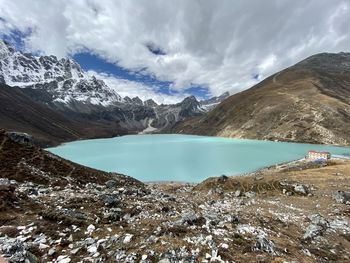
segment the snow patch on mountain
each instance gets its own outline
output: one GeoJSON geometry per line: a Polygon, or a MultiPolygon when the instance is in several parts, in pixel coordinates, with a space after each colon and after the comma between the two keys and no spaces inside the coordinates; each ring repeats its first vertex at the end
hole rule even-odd
{"type": "Polygon", "coordinates": [[[101,80],[97,79],[83,71],[78,63],[71,59],[62,58],[58,60],[56,56],[37,56],[27,53],[23,53],[15,50],[5,42],[0,41],[0,81],[10,86],[17,86],[23,88],[46,89],[53,97],[53,102],[68,103],[74,100],[93,104],[106,106],[114,103],[123,101],[122,97],[114,90],[110,88],[101,80]]]}

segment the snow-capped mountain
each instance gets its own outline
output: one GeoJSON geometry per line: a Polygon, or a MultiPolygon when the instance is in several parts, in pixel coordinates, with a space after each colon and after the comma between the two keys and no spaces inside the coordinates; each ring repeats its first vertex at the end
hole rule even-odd
{"type": "Polygon", "coordinates": [[[90,76],[81,69],[80,65],[71,59],[59,59],[55,56],[37,56],[27,53],[23,53],[15,50],[5,42],[0,41],[0,82],[4,83],[10,86],[17,86],[23,88],[44,89],[51,94],[54,102],[68,103],[72,100],[86,102],[96,105],[110,105],[115,102],[121,102],[122,98],[118,93],[111,89],[101,80],[96,79],[94,76],[90,76]]]}
{"type": "Polygon", "coordinates": [[[227,94],[199,102],[194,96],[187,97],[180,103],[169,105],[159,105],[151,99],[144,101],[137,97],[132,98],[126,97],[122,98],[115,90],[109,87],[101,80],[83,71],[78,63],[71,59],[67,58],[58,59],[54,56],[36,56],[32,54],[17,51],[5,42],[0,41],[0,82],[12,87],[16,86],[20,87],[24,94],[32,99],[35,103],[39,103],[67,117],[79,121],[91,121],[104,124],[108,127],[112,127],[116,124],[124,131],[135,133],[140,132],[169,132],[175,123],[190,117],[201,115],[212,109],[221,101],[229,95],[227,94]]]}

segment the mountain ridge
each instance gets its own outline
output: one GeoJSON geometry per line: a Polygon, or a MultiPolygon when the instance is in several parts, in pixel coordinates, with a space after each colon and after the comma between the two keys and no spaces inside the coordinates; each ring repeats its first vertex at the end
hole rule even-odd
{"type": "Polygon", "coordinates": [[[274,140],[311,143],[348,145],[350,141],[350,53],[344,53],[334,54],[330,53],[321,53],[310,57],[265,79],[251,88],[231,96],[222,102],[210,112],[202,116],[189,119],[175,125],[173,132],[241,138],[274,140]]]}
{"type": "MultiPolygon", "coordinates": [[[[66,120],[68,126],[75,122],[74,126],[80,126],[87,128],[84,123],[88,123],[97,128],[84,129],[79,138],[92,138],[94,133],[96,137],[108,137],[120,134],[126,134],[162,132],[169,132],[177,122],[193,116],[198,116],[214,108],[227,94],[207,100],[199,101],[194,97],[190,99],[186,98],[181,102],[168,105],[164,104],[158,105],[152,98],[144,101],[137,97],[132,98],[126,97],[122,98],[114,89],[107,86],[104,81],[83,71],[78,63],[69,58],[58,59],[54,56],[35,56],[31,54],[17,51],[5,42],[0,41],[0,82],[9,86],[18,86],[22,91],[16,90],[18,96],[13,96],[20,100],[24,97],[36,107],[40,107],[45,114],[55,112],[66,120]],[[42,109],[47,107],[48,111],[42,109]]],[[[61,138],[55,138],[47,134],[47,138],[42,138],[45,128],[41,127],[41,131],[33,130],[33,126],[30,122],[30,116],[26,116],[29,131],[45,140],[44,145],[48,142],[48,138],[53,139],[54,143],[61,142],[61,138]]],[[[11,129],[18,126],[21,131],[26,131],[23,124],[16,123],[16,113],[12,112],[13,116],[2,124],[3,128],[11,129]]],[[[1,99],[7,100],[3,104],[10,103],[10,98],[5,96],[1,99]]],[[[17,101],[11,100],[11,104],[15,107],[17,101]]],[[[0,104],[0,110],[4,110],[0,104]]],[[[72,139],[70,135],[66,138],[72,139]]]]}

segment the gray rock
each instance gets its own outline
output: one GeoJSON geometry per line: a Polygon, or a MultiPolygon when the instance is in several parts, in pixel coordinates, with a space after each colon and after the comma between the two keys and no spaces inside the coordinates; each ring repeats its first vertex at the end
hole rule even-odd
{"type": "Polygon", "coordinates": [[[295,184],[294,187],[294,191],[297,193],[301,194],[306,195],[310,192],[308,187],[306,185],[300,184],[295,184]]]}
{"type": "Polygon", "coordinates": [[[311,222],[309,226],[307,228],[303,237],[303,239],[313,239],[323,234],[324,231],[328,228],[329,228],[329,222],[321,215],[317,213],[310,216],[309,217],[309,218],[311,222]]]}
{"type": "Polygon", "coordinates": [[[273,254],[275,253],[274,249],[274,245],[273,241],[270,240],[264,237],[258,237],[258,239],[255,244],[253,248],[254,251],[262,251],[267,252],[271,254],[273,254]]]}
{"type": "Polygon", "coordinates": [[[240,197],[241,195],[241,191],[240,190],[236,190],[234,194],[235,197],[240,197]]]}
{"type": "Polygon", "coordinates": [[[218,194],[220,195],[224,194],[224,192],[222,188],[220,187],[215,187],[211,189],[210,189],[208,193],[210,195],[214,194],[218,194]]]}
{"type": "Polygon", "coordinates": [[[309,217],[309,220],[310,218],[312,224],[318,225],[322,227],[327,228],[329,227],[329,223],[328,222],[323,216],[317,213],[318,214],[314,214],[309,217]]]}
{"type": "Polygon", "coordinates": [[[313,239],[318,236],[322,234],[323,228],[323,227],[317,225],[311,224],[307,227],[307,228],[304,234],[303,239],[313,239]]]}
{"type": "Polygon", "coordinates": [[[5,132],[6,136],[13,141],[23,145],[33,145],[33,137],[30,135],[26,133],[18,132],[5,132]]]}
{"type": "Polygon", "coordinates": [[[37,263],[39,262],[36,256],[31,253],[32,252],[27,251],[25,257],[26,255],[25,262],[26,263],[37,263]]]}
{"type": "Polygon", "coordinates": [[[252,191],[249,191],[244,193],[245,197],[250,198],[252,198],[256,196],[256,193],[252,191]]]}
{"type": "Polygon", "coordinates": [[[120,204],[120,199],[118,195],[114,194],[102,194],[98,196],[99,200],[103,202],[105,204],[109,206],[115,206],[119,204],[120,204]]]}
{"type": "Polygon", "coordinates": [[[186,224],[191,225],[195,223],[198,219],[198,216],[192,211],[187,213],[186,213],[182,215],[182,217],[180,221],[180,224],[186,224]]]}
{"type": "Polygon", "coordinates": [[[124,214],[123,213],[121,209],[119,208],[113,208],[108,211],[108,212],[104,214],[104,219],[106,219],[110,221],[120,221],[124,214]]]}
{"type": "Polygon", "coordinates": [[[106,183],[106,187],[109,188],[113,188],[118,187],[118,182],[114,180],[108,180],[106,183]]]}
{"type": "Polygon", "coordinates": [[[68,217],[77,219],[81,220],[85,220],[87,219],[87,215],[85,213],[78,211],[77,211],[70,209],[62,209],[61,211],[64,215],[68,217]]]}
{"type": "Polygon", "coordinates": [[[349,204],[350,202],[350,192],[344,191],[338,191],[333,194],[333,198],[335,199],[337,203],[345,204],[349,204]]]}

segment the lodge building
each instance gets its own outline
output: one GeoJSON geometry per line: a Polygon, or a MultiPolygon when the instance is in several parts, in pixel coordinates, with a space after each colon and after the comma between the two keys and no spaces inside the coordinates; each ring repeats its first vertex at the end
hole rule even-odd
{"type": "Polygon", "coordinates": [[[313,160],[317,160],[320,159],[327,160],[331,158],[331,156],[330,152],[323,152],[311,150],[308,152],[307,159],[313,160]]]}

